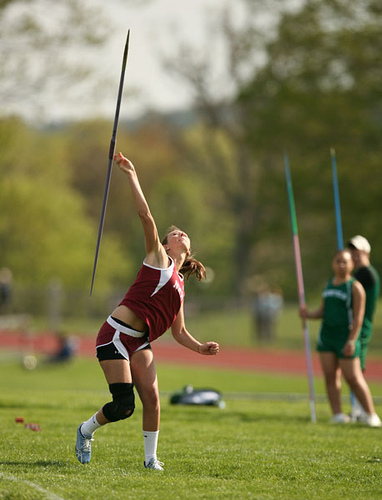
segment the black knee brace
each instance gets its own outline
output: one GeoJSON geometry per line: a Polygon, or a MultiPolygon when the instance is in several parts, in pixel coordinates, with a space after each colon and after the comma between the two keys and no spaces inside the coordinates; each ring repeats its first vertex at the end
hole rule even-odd
{"type": "Polygon", "coordinates": [[[114,422],[128,418],[133,414],[135,407],[135,397],[132,383],[114,383],[109,385],[109,389],[113,397],[113,401],[106,404],[102,408],[104,415],[110,422],[114,422]]]}

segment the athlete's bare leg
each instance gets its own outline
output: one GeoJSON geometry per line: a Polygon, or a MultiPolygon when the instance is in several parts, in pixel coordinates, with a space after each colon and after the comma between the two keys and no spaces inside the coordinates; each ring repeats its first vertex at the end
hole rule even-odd
{"type": "Polygon", "coordinates": [[[147,431],[155,431],[159,430],[160,414],[160,405],[158,383],[156,369],[153,354],[151,349],[144,349],[131,354],[131,371],[134,384],[137,390],[143,406],[143,417],[142,428],[147,431]]]}
{"type": "Polygon", "coordinates": [[[322,368],[325,380],[327,394],[333,415],[337,414],[342,413],[341,398],[341,379],[337,376],[338,370],[338,360],[334,352],[320,352],[319,354],[322,368]]]}
{"type": "Polygon", "coordinates": [[[370,390],[362,372],[359,358],[353,358],[349,359],[340,359],[339,362],[345,379],[354,393],[356,397],[364,409],[366,413],[371,414],[375,412],[374,406],[370,390]]]}

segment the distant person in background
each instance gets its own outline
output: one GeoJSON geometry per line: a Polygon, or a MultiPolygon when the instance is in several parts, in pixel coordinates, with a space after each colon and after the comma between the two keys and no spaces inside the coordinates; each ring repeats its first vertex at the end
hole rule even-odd
{"type": "Polygon", "coordinates": [[[135,406],[134,384],[143,405],[143,434],[145,454],[144,468],[163,471],[163,463],[157,459],[157,449],[160,415],[160,404],[157,375],[150,343],[162,335],[170,328],[174,339],[183,346],[201,355],[216,355],[219,351],[219,344],[211,341],[203,343],[196,340],[187,330],[185,325],[183,304],[184,296],[184,278],[193,275],[200,281],[205,275],[205,267],[191,255],[191,243],[187,234],[174,226],[170,228],[161,242],[156,225],[140,185],[134,165],[120,153],[113,158],[120,168],[127,176],[136,212],[140,219],[144,235],[145,249],[146,256],[134,282],[124,297],[102,326],[97,336],[96,345],[97,356],[112,395],[112,401],[106,404],[85,422],[79,425],[77,431],[76,456],[81,463],[90,463],[92,434],[100,427],[108,423],[126,419],[133,414],[135,406]]]}
{"type": "MultiPolygon", "coordinates": [[[[362,285],[365,291],[366,295],[365,313],[360,334],[360,359],[362,371],[365,372],[366,366],[366,358],[370,342],[373,332],[373,319],[380,291],[380,277],[376,269],[370,263],[370,258],[371,246],[367,239],[362,236],[358,235],[351,238],[347,244],[347,248],[350,250],[354,264],[354,270],[353,275],[362,285]]],[[[352,420],[358,420],[363,418],[362,408],[356,399],[352,404],[352,420]]]]}
{"type": "Polygon", "coordinates": [[[9,310],[9,306],[11,301],[13,276],[10,269],[4,267],[0,269],[0,313],[3,314],[7,313],[9,310]]]}
{"type": "Polygon", "coordinates": [[[253,314],[257,339],[261,342],[271,343],[276,337],[276,329],[277,319],[283,306],[283,298],[281,290],[277,288],[271,289],[265,284],[257,289],[253,303],[253,314]]]}
{"type": "Polygon", "coordinates": [[[56,352],[46,360],[47,363],[65,363],[71,361],[75,357],[78,347],[78,341],[76,337],[70,336],[64,333],[60,332],[57,335],[58,344],[58,348],[56,352]]]}
{"type": "Polygon", "coordinates": [[[365,423],[372,427],[381,427],[381,421],[375,411],[371,394],[361,368],[360,359],[360,349],[361,343],[360,334],[365,308],[365,292],[362,286],[352,275],[354,264],[349,250],[341,250],[336,252],[332,262],[334,275],[327,283],[322,295],[322,299],[319,309],[309,312],[306,307],[300,308],[300,316],[305,319],[317,319],[322,318],[317,344],[322,369],[324,374],[327,393],[333,416],[332,423],[350,423],[350,417],[342,413],[341,400],[341,378],[337,376],[339,367],[347,382],[365,411],[366,415],[365,423]]]}

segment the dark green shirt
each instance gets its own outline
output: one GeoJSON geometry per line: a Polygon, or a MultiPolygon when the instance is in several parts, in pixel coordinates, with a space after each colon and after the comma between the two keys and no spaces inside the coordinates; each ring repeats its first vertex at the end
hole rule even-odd
{"type": "Polygon", "coordinates": [[[354,273],[354,276],[362,285],[365,290],[366,296],[365,313],[363,323],[363,327],[370,328],[372,327],[372,321],[380,291],[380,278],[378,273],[376,269],[371,265],[357,269],[354,273]]]}
{"type": "Polygon", "coordinates": [[[329,280],[322,294],[324,302],[323,325],[330,328],[335,327],[348,329],[352,323],[352,309],[353,305],[352,294],[352,286],[355,280],[353,277],[350,280],[340,285],[333,285],[333,279],[329,280]]]}

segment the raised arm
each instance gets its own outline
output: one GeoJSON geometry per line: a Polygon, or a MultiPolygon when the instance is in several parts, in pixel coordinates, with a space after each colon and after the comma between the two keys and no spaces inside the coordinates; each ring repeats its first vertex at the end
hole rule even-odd
{"type": "Polygon", "coordinates": [[[161,243],[155,222],[141,187],[139,181],[135,168],[132,162],[122,155],[122,152],[114,156],[115,162],[128,177],[133,199],[137,213],[140,218],[142,226],[144,232],[145,242],[146,262],[150,265],[162,268],[168,267],[168,257],[161,243]]]}

